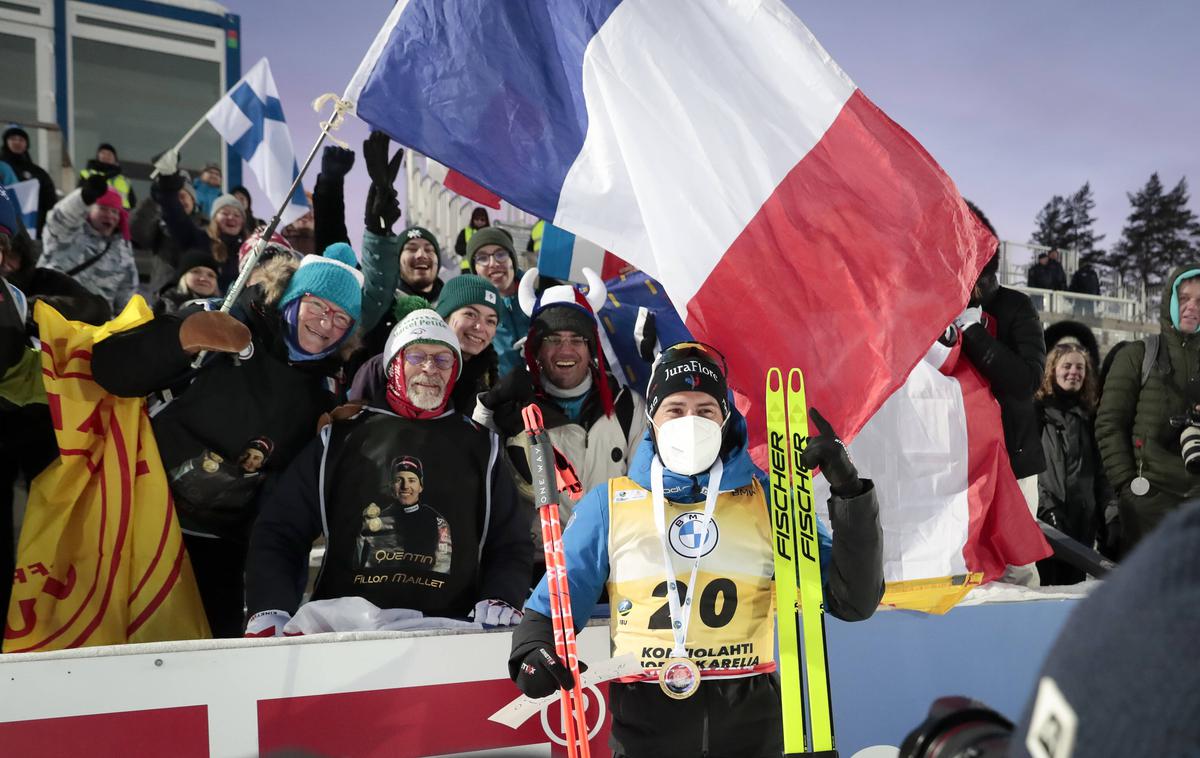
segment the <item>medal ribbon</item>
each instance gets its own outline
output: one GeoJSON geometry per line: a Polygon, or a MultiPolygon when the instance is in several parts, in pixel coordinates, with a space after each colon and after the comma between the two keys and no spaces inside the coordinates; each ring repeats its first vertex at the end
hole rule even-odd
{"type": "Polygon", "coordinates": [[[682,603],[676,588],[677,578],[671,559],[668,530],[666,525],[663,477],[664,467],[657,453],[652,460],[651,473],[653,513],[663,552],[664,566],[668,582],[668,603],[674,641],[671,657],[686,657],[686,637],[691,615],[691,604],[707,531],[714,513],[723,471],[723,464],[719,457],[710,469],[705,507],[700,523],[700,540],[682,603]]]}

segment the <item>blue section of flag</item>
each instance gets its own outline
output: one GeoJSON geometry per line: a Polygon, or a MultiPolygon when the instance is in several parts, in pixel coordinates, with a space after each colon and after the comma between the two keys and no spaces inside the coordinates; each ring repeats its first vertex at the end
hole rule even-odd
{"type": "Polygon", "coordinates": [[[412,0],[401,15],[356,101],[357,115],[401,143],[432,157],[539,218],[554,218],[563,182],[583,145],[588,123],[582,88],[583,57],[588,44],[620,2],[614,0],[412,0]]]}
{"type": "MultiPolygon", "coordinates": [[[[227,94],[250,122],[250,126],[242,136],[230,146],[248,163],[264,141],[265,120],[269,119],[286,123],[281,103],[277,98],[268,96],[264,102],[247,83],[244,82],[227,94]]],[[[291,204],[308,207],[309,203],[300,186],[291,196],[291,204]]],[[[292,181],[298,174],[298,165],[293,161],[292,172],[292,181]]]]}
{"type": "Polygon", "coordinates": [[[565,281],[570,280],[576,239],[576,235],[546,222],[544,226],[543,236],[538,261],[538,268],[541,275],[565,281]]]}
{"type": "Polygon", "coordinates": [[[637,271],[630,274],[605,281],[609,299],[598,315],[616,355],[615,365],[611,366],[612,372],[620,374],[622,381],[644,396],[650,373],[650,364],[643,360],[633,336],[639,307],[645,306],[654,313],[659,344],[665,347],[676,343],[693,339],[661,285],[643,272],[637,271]]]}

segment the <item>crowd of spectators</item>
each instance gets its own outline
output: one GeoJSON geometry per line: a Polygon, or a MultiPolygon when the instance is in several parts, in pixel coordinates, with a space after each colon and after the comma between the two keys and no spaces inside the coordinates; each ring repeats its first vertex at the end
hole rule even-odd
{"type": "MultiPolygon", "coordinates": [[[[0,209],[0,274],[29,298],[43,299],[71,319],[99,325],[121,311],[140,289],[153,306],[155,320],[96,345],[93,378],[115,396],[151,398],[153,426],[211,629],[218,636],[281,634],[304,600],[306,558],[315,538],[325,537],[326,558],[311,598],[364,597],[382,607],[410,607],[438,615],[518,622],[527,592],[543,571],[521,408],[536,403],[556,448],[571,462],[586,490],[625,475],[648,432],[645,399],[615,378],[606,365],[597,314],[605,298],[604,284],[593,275],[585,298],[572,286],[520,270],[512,236],[478,208],[449,251],[428,228],[402,227],[395,183],[403,151],[390,155],[387,136],[373,132],[361,155],[371,182],[363,211],[366,231],[354,249],[347,231],[344,180],[357,160],[351,149],[327,147],[315,185],[312,217],[269,239],[246,288],[228,314],[217,309],[262,236],[245,187],[223,192],[220,167],[211,163],[193,179],[166,153],[147,197],[137,198],[110,144],[101,144],[74,188],[59,197],[48,174],[31,161],[24,129],[5,130],[2,161],[18,179],[37,179],[43,199],[35,243],[12,208],[0,209]],[[139,283],[135,248],[151,260],[149,284],[139,283]]],[[[1163,296],[1159,336],[1114,348],[1107,379],[1100,373],[1095,336],[1082,324],[1045,331],[1031,297],[1000,284],[995,254],[978,277],[970,301],[941,339],[957,344],[988,383],[999,404],[1009,462],[1033,515],[1076,540],[1114,556],[1125,554],[1171,510],[1200,492],[1200,445],[1185,462],[1183,441],[1200,427],[1200,341],[1188,338],[1200,328],[1200,266],[1177,270],[1163,296]]],[[[4,404],[0,458],[0,522],[10,527],[14,481],[31,479],[56,456],[46,407],[4,404]]],[[[1028,585],[1077,582],[1080,570],[1051,560],[1008,570],[1007,580],[1028,585]]],[[[1029,271],[1029,286],[1060,291],[1069,285],[1056,251],[1050,251],[1029,271]]],[[[1079,268],[1071,289],[1099,291],[1094,270],[1079,268]]],[[[12,534],[0,529],[0,561],[12,568],[12,534]]]]}

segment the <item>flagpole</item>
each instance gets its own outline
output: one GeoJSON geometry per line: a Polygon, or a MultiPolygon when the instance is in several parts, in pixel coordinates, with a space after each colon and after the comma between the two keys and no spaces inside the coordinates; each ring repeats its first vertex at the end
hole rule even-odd
{"type": "MultiPolygon", "coordinates": [[[[318,108],[328,100],[334,101],[334,113],[328,121],[321,122],[321,130],[316,141],[298,172],[282,204],[275,212],[264,231],[259,236],[259,240],[240,267],[239,275],[227,293],[219,311],[227,313],[231,310],[244,288],[260,257],[280,223],[282,214],[290,204],[293,197],[322,144],[330,132],[340,127],[344,114],[350,107],[348,101],[325,94],[313,104],[318,108]]],[[[199,368],[207,351],[201,351],[192,363],[192,368],[199,368]]]]}
{"type": "MultiPolygon", "coordinates": [[[[169,152],[173,152],[178,153],[182,148],[190,139],[207,121],[207,111],[185,134],[175,145],[169,152]]],[[[160,173],[157,167],[150,173],[150,180],[152,181],[158,177],[160,173]]]]}

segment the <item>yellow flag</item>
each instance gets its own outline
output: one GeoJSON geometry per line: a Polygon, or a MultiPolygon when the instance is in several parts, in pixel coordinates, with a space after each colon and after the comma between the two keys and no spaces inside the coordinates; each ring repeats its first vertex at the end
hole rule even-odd
{"type": "Polygon", "coordinates": [[[91,347],[111,334],[145,323],[153,317],[142,298],[136,296],[118,317],[101,328],[67,320],[43,302],[36,303],[34,312],[42,344],[42,373],[61,456],[32,482],[20,542],[3,646],[4,653],[42,651],[98,645],[211,637],[143,399],[118,398],[105,392],[91,377],[91,347]]]}

